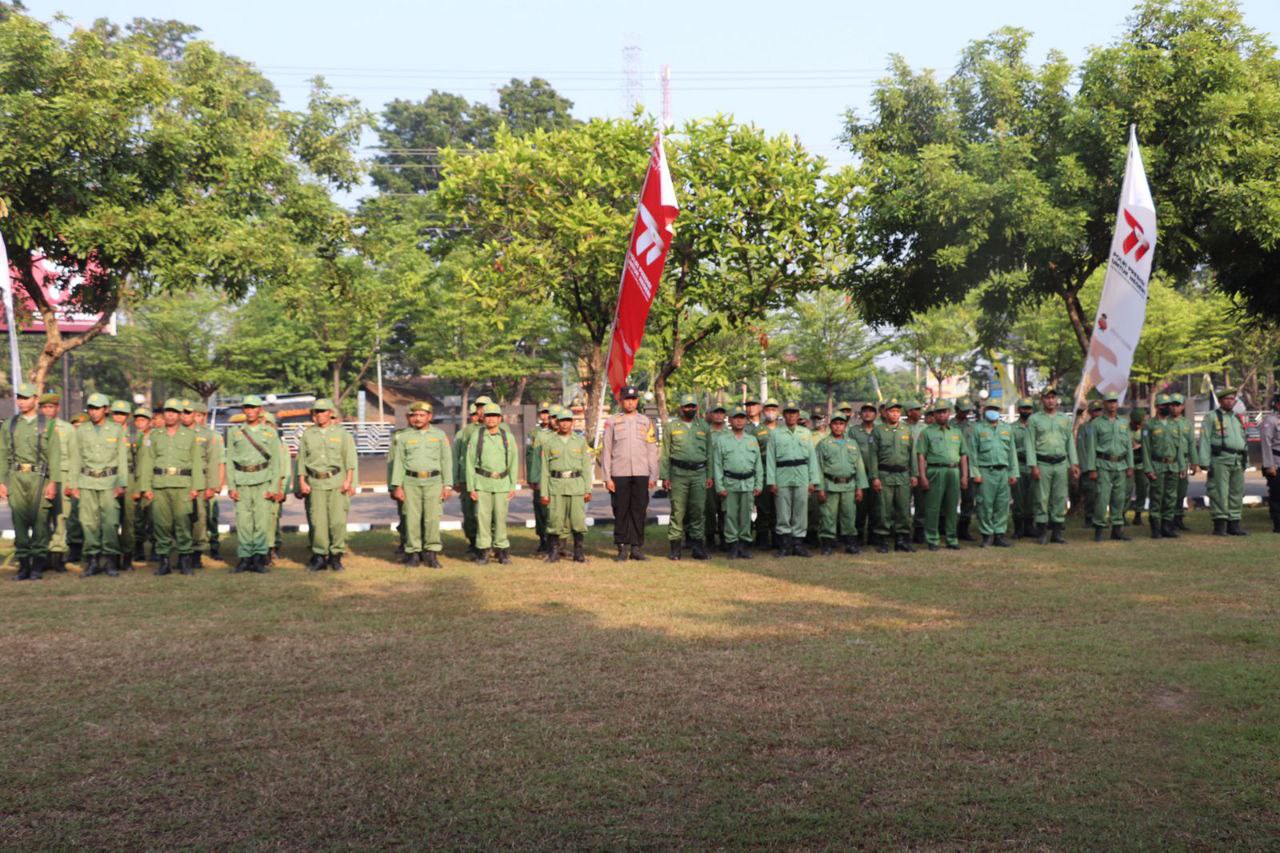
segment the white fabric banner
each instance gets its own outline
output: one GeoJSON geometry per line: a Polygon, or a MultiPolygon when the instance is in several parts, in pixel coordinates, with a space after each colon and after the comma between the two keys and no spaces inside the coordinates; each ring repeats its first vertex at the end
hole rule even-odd
{"type": "Polygon", "coordinates": [[[1156,212],[1137,142],[1135,129],[1131,126],[1127,162],[1108,265],[1081,381],[1076,393],[1076,407],[1081,409],[1090,390],[1095,389],[1100,393],[1116,392],[1123,404],[1133,358],[1145,320],[1149,283],[1157,240],[1157,221],[1156,212]]]}
{"type": "Polygon", "coordinates": [[[10,381],[16,395],[17,386],[23,381],[20,366],[13,295],[8,256],[2,236],[0,236],[0,287],[2,291],[5,321],[8,329],[8,335],[10,347],[11,372],[10,381]]]}

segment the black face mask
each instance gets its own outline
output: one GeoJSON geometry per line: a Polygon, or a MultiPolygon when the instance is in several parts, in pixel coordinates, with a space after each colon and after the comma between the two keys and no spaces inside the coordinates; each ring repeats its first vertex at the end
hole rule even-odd
{"type": "Polygon", "coordinates": [[[1159,406],[1157,410],[1161,416],[1169,416],[1171,413],[1171,406],[1159,406]]]}
{"type": "Polygon", "coordinates": [[[1028,420],[1032,413],[1028,411],[1023,411],[1019,410],[1019,416],[1020,420],[1024,421],[1028,420]]]}

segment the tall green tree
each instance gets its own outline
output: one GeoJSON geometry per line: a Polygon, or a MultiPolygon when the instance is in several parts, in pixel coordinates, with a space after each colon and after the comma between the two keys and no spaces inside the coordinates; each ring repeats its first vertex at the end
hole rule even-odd
{"type": "Polygon", "coordinates": [[[978,312],[972,299],[958,305],[937,307],[917,314],[897,332],[894,338],[894,351],[904,358],[923,365],[934,380],[934,386],[940,389],[947,378],[971,374],[979,349],[974,333],[978,312]]]}
{"type": "Polygon", "coordinates": [[[816,385],[822,392],[829,417],[834,408],[837,388],[871,375],[875,358],[890,348],[891,343],[863,323],[855,305],[849,295],[832,289],[824,289],[800,298],[782,315],[780,343],[789,357],[790,368],[795,378],[809,385],[816,385]]]}

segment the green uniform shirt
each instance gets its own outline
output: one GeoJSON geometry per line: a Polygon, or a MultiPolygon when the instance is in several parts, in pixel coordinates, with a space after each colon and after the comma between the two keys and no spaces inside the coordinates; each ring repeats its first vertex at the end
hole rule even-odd
{"type": "Polygon", "coordinates": [[[679,476],[709,478],[711,474],[711,428],[701,417],[696,417],[687,422],[680,418],[671,419],[663,433],[659,464],[659,479],[666,480],[679,476]]]}
{"type": "Polygon", "coordinates": [[[200,490],[205,488],[205,474],[194,431],[179,424],[172,436],[164,426],[150,431],[143,443],[140,464],[141,491],[169,488],[200,490]]]}
{"type": "Polygon", "coordinates": [[[1038,467],[1041,456],[1063,457],[1063,460],[1072,465],[1078,464],[1078,457],[1072,430],[1072,422],[1068,416],[1059,412],[1051,415],[1045,412],[1037,412],[1028,419],[1025,446],[1028,467],[1038,467]]]}
{"type": "Polygon", "coordinates": [[[1020,473],[1025,473],[1029,467],[1027,461],[1027,445],[1026,443],[1028,431],[1028,423],[1020,418],[1011,424],[1011,430],[1014,438],[1015,448],[1020,473]]]}
{"type": "Polygon", "coordinates": [[[712,474],[715,492],[753,492],[764,488],[764,467],[758,440],[755,436],[747,435],[745,431],[741,437],[736,436],[730,431],[728,435],[719,436],[713,452],[712,474]]]}
{"type": "Polygon", "coordinates": [[[1144,472],[1155,473],[1173,467],[1179,470],[1188,467],[1185,443],[1181,439],[1180,431],[1173,426],[1168,418],[1157,417],[1149,420],[1143,430],[1144,460],[1144,472]]]}
{"type": "Polygon", "coordinates": [[[565,495],[580,496],[588,493],[594,469],[594,457],[585,438],[573,433],[564,437],[557,432],[539,439],[539,474],[538,487],[543,496],[565,495]]]}
{"type": "Polygon", "coordinates": [[[1204,464],[1201,460],[1195,434],[1195,427],[1193,422],[1183,417],[1177,417],[1171,419],[1177,426],[1185,444],[1187,461],[1188,466],[1204,464]]]}
{"type": "Polygon", "coordinates": [[[890,476],[907,477],[916,476],[918,468],[914,450],[914,443],[910,428],[902,421],[892,426],[884,422],[878,422],[870,435],[868,451],[868,456],[864,459],[869,479],[884,479],[890,476]],[[904,470],[894,471],[888,468],[899,468],[904,470]]]}
{"type": "Polygon", "coordinates": [[[822,476],[821,490],[828,492],[843,492],[869,488],[865,466],[858,442],[846,433],[841,439],[827,433],[818,443],[815,451],[822,476]]]}
{"type": "Polygon", "coordinates": [[[129,440],[128,447],[128,457],[129,475],[127,487],[131,495],[140,492],[141,473],[140,466],[141,453],[146,434],[136,431],[129,440]]]}
{"type": "Polygon", "coordinates": [[[274,493],[278,482],[280,444],[275,429],[264,421],[260,420],[252,425],[247,423],[234,425],[228,428],[225,452],[227,485],[230,490],[246,486],[269,484],[268,491],[274,493]]]}
{"type": "Polygon", "coordinates": [[[784,425],[772,431],[766,446],[765,463],[765,476],[767,484],[780,487],[820,486],[821,478],[810,430],[798,425],[793,428],[784,425]]]}
{"type": "Polygon", "coordinates": [[[1085,434],[1084,452],[1081,462],[1082,470],[1087,471],[1107,470],[1118,471],[1133,467],[1133,451],[1128,419],[1119,417],[1111,418],[1104,414],[1089,422],[1089,428],[1085,434]]]}
{"type": "Polygon", "coordinates": [[[61,442],[53,421],[38,415],[25,418],[20,415],[15,415],[0,427],[0,480],[8,483],[12,475],[40,477],[34,472],[27,474],[14,470],[16,465],[43,465],[46,470],[46,482],[51,481],[51,476],[61,471],[61,442]]]}
{"type": "Polygon", "coordinates": [[[467,439],[466,474],[467,491],[504,492],[514,491],[518,472],[518,455],[516,443],[509,432],[500,428],[494,433],[490,433],[482,426],[475,431],[474,437],[467,439]]]}
{"type": "Polygon", "coordinates": [[[963,432],[949,423],[944,426],[937,424],[929,425],[921,434],[916,443],[916,453],[923,457],[927,467],[934,465],[957,466],[961,459],[968,456],[968,447],[963,432]]]}
{"type": "Polygon", "coordinates": [[[59,439],[60,449],[60,464],[57,469],[57,481],[62,483],[64,488],[68,487],[71,480],[72,459],[75,454],[76,434],[75,427],[67,421],[60,418],[53,418],[54,427],[59,439]]]}
{"type": "Polygon", "coordinates": [[[429,425],[423,429],[411,428],[399,431],[396,435],[389,485],[393,488],[401,486],[408,482],[419,482],[439,476],[442,484],[453,486],[453,454],[447,437],[443,431],[436,427],[429,425]],[[431,477],[424,476],[438,471],[431,477]]]}
{"type": "Polygon", "coordinates": [[[969,437],[969,475],[982,477],[993,476],[1008,478],[1018,476],[1019,470],[1017,455],[1015,434],[1013,426],[1002,421],[977,423],[972,427],[969,437]]]}
{"type": "Polygon", "coordinates": [[[453,444],[453,469],[460,485],[466,486],[467,454],[467,443],[479,426],[476,422],[468,422],[460,427],[455,434],[453,444]]]}
{"type": "Polygon", "coordinates": [[[313,490],[330,490],[342,488],[347,471],[352,471],[354,484],[354,472],[358,464],[355,443],[350,433],[340,425],[331,423],[324,427],[313,424],[304,430],[299,438],[298,467],[299,474],[307,476],[307,482],[313,490]]]}
{"type": "Polygon", "coordinates": [[[1235,413],[1220,408],[1205,415],[1201,425],[1197,464],[1211,468],[1218,458],[1237,456],[1242,456],[1247,450],[1244,428],[1235,413]]]}
{"type": "Polygon", "coordinates": [[[127,487],[129,481],[128,466],[128,437],[123,427],[110,419],[105,417],[101,424],[95,425],[91,422],[86,422],[75,428],[76,438],[72,448],[69,487],[92,490],[105,490],[127,487]]]}
{"type": "Polygon", "coordinates": [[[223,463],[224,451],[224,443],[222,437],[213,429],[207,425],[191,427],[197,436],[196,441],[204,462],[206,488],[218,488],[221,480],[220,469],[223,463]]]}
{"type": "Polygon", "coordinates": [[[550,430],[538,425],[530,434],[527,444],[525,460],[526,472],[526,480],[532,488],[540,488],[541,476],[541,442],[551,436],[556,434],[554,430],[550,430]]]}

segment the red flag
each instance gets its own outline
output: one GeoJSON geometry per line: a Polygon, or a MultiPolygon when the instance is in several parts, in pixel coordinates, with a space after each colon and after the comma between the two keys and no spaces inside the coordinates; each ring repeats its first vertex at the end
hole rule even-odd
{"type": "Polygon", "coordinates": [[[655,139],[633,230],[626,255],[608,360],[608,380],[615,397],[625,384],[642,341],[648,314],[659,285],[672,237],[672,225],[679,212],[662,143],[662,137],[659,133],[655,139]]]}

